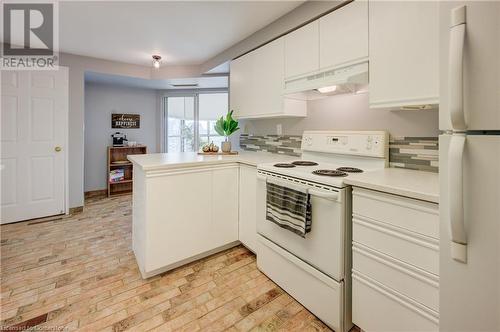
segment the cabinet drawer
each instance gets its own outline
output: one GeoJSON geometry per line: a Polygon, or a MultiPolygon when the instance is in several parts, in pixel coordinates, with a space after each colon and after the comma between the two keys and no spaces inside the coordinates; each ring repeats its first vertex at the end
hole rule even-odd
{"type": "Polygon", "coordinates": [[[360,215],[412,231],[424,235],[438,239],[439,237],[439,212],[437,204],[379,192],[358,188],[353,189],[353,214],[360,215]]]}
{"type": "Polygon", "coordinates": [[[438,313],[386,287],[374,280],[353,269],[352,279],[353,315],[353,323],[365,331],[438,331],[439,319],[438,313]]]}
{"type": "Polygon", "coordinates": [[[402,261],[413,265],[426,271],[439,275],[439,244],[438,240],[415,233],[384,223],[368,218],[360,216],[353,216],[353,241],[359,243],[402,261]]]}
{"type": "Polygon", "coordinates": [[[402,294],[428,307],[437,312],[439,311],[439,277],[433,274],[424,271],[367,247],[357,243],[353,243],[353,269],[377,281],[402,294]]]}

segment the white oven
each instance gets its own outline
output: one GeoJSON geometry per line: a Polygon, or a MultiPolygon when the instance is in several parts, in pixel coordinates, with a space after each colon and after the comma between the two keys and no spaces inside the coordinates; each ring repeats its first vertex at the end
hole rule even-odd
{"type": "Polygon", "coordinates": [[[343,317],[347,314],[344,308],[346,293],[345,277],[349,259],[345,256],[346,244],[350,243],[350,232],[347,221],[350,210],[350,199],[349,188],[338,188],[262,170],[258,170],[257,199],[257,230],[259,242],[258,257],[258,266],[266,274],[328,325],[336,331],[344,331],[344,321],[351,319],[343,317]],[[312,220],[310,232],[303,238],[292,232],[266,220],[266,183],[269,178],[283,186],[307,188],[308,192],[311,196],[312,220]]]}
{"type": "Polygon", "coordinates": [[[307,131],[303,133],[301,146],[302,154],[300,160],[259,164],[257,168],[258,175],[257,186],[257,265],[264,273],[332,329],[338,332],[348,332],[352,326],[351,307],[351,265],[352,255],[351,188],[344,183],[344,179],[357,173],[386,167],[388,159],[388,133],[380,131],[307,131]],[[266,219],[267,201],[266,181],[303,192],[305,188],[310,196],[312,222],[311,229],[304,238],[266,219]]]}

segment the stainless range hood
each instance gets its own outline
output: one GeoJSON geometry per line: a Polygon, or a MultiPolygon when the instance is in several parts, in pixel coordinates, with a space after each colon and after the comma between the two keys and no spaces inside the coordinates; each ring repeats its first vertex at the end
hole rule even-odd
{"type": "Polygon", "coordinates": [[[322,71],[302,77],[285,80],[285,95],[293,98],[308,99],[316,99],[335,94],[348,93],[356,93],[361,87],[365,88],[368,83],[368,61],[339,68],[322,71]]]}

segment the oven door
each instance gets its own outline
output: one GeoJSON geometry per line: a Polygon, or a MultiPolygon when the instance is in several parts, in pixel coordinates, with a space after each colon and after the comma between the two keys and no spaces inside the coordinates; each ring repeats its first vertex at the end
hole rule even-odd
{"type": "Polygon", "coordinates": [[[282,176],[276,177],[259,173],[257,188],[257,232],[268,240],[337,281],[341,281],[344,277],[344,246],[346,213],[345,204],[346,189],[318,186],[302,181],[300,183],[282,176]],[[295,187],[300,186],[307,188],[311,196],[312,214],[311,231],[303,238],[271,222],[266,220],[266,183],[268,177],[273,177],[273,180],[283,186],[295,187]]]}

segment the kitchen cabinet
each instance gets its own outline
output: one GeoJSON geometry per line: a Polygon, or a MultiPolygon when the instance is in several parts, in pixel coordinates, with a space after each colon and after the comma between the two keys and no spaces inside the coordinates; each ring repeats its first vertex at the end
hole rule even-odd
{"type": "Polygon", "coordinates": [[[285,78],[287,79],[316,71],[320,68],[319,61],[319,21],[317,20],[287,34],[284,38],[284,43],[285,49],[284,53],[285,59],[285,78]]]}
{"type": "Polygon", "coordinates": [[[238,240],[238,189],[239,167],[237,163],[198,167],[143,169],[139,164],[134,162],[133,201],[133,248],[142,276],[146,278],[172,269],[237,244],[238,240]]]}
{"type": "Polygon", "coordinates": [[[256,199],[257,191],[257,171],[256,167],[244,165],[240,165],[239,200],[239,239],[244,245],[255,253],[256,253],[257,244],[256,233],[256,210],[257,204],[256,199]]]}
{"type": "Polygon", "coordinates": [[[438,106],[439,99],[439,1],[415,1],[407,2],[379,1],[370,1],[369,7],[369,103],[371,108],[398,109],[402,107],[410,108],[425,105],[438,106]]]}
{"type": "Polygon", "coordinates": [[[368,61],[368,1],[355,1],[346,5],[319,19],[319,67],[322,69],[334,68],[344,65],[348,65],[365,61],[368,61]]]}
{"type": "Polygon", "coordinates": [[[232,166],[226,167],[222,167],[213,168],[211,172],[212,186],[212,195],[206,198],[211,200],[212,209],[210,233],[214,240],[213,247],[218,247],[234,241],[238,240],[238,219],[239,175],[239,167],[232,166]]]}
{"type": "Polygon", "coordinates": [[[231,62],[230,67],[230,106],[234,111],[234,117],[239,118],[294,117],[306,116],[306,102],[301,100],[292,99],[284,97],[284,38],[279,38],[231,62]]]}
{"type": "Polygon", "coordinates": [[[409,330],[438,331],[439,321],[439,221],[438,204],[371,190],[353,187],[353,238],[352,249],[353,257],[352,280],[352,294],[353,322],[362,329],[368,331],[405,331],[409,330]]]}

